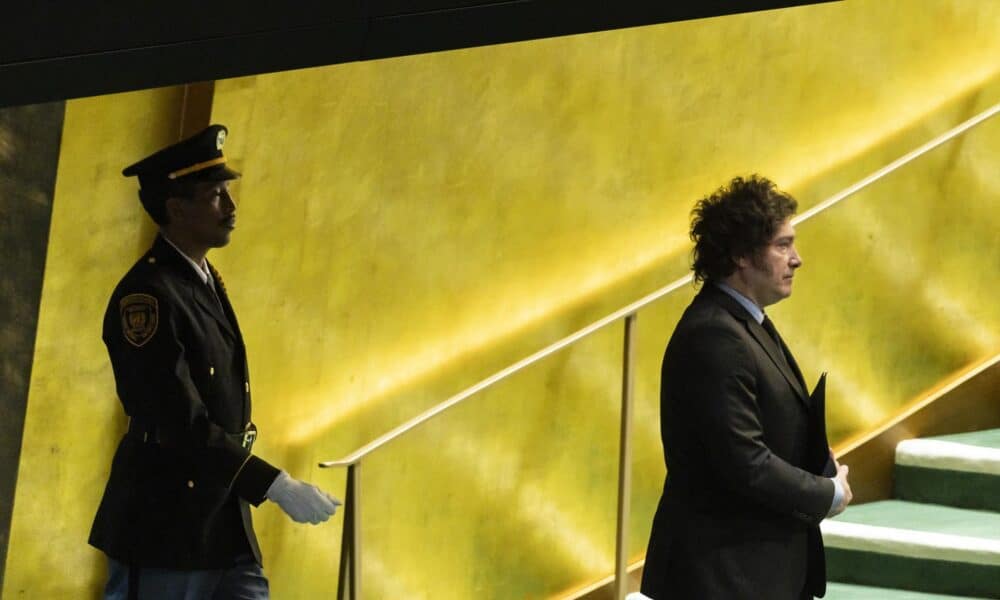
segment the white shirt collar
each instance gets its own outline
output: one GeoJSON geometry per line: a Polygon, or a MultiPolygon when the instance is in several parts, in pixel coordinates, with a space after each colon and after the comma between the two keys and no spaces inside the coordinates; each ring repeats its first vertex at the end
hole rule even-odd
{"type": "Polygon", "coordinates": [[[161,237],[183,257],[188,262],[198,275],[204,284],[209,284],[210,274],[208,269],[207,260],[203,258],[200,266],[187,255],[167,237],[161,233],[161,237]]]}

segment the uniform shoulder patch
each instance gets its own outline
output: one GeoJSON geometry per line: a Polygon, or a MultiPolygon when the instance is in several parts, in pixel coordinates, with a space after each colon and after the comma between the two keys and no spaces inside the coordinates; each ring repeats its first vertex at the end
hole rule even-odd
{"type": "Polygon", "coordinates": [[[137,347],[142,347],[154,336],[158,327],[158,303],[156,297],[146,294],[129,294],[120,300],[120,312],[123,335],[128,342],[137,347]]]}

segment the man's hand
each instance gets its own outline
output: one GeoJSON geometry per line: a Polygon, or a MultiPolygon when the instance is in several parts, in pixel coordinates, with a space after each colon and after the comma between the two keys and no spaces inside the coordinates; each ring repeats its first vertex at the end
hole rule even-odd
{"type": "Polygon", "coordinates": [[[281,471],[268,490],[266,496],[270,500],[274,502],[291,518],[296,522],[317,524],[325,521],[334,514],[341,502],[313,485],[299,481],[289,476],[287,472],[281,471]]]}
{"type": "Polygon", "coordinates": [[[840,485],[844,494],[841,502],[832,512],[831,516],[835,516],[843,512],[853,499],[853,495],[848,480],[849,467],[846,465],[841,465],[833,458],[837,470],[837,474],[834,478],[840,485]]]}

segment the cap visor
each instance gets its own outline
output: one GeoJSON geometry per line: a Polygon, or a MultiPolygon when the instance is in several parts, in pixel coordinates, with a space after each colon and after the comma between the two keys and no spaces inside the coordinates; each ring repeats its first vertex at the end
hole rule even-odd
{"type": "Polygon", "coordinates": [[[205,181],[223,181],[237,179],[241,177],[240,173],[231,169],[224,165],[218,165],[193,174],[192,175],[194,179],[205,181]]]}

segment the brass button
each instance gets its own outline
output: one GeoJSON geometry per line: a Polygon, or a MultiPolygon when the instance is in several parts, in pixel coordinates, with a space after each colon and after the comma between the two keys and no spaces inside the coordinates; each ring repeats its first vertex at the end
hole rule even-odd
{"type": "Polygon", "coordinates": [[[147,260],[148,263],[151,264],[155,264],[156,260],[156,258],[152,256],[150,256],[147,260]]]}
{"type": "Polygon", "coordinates": [[[195,484],[193,480],[188,480],[187,484],[188,488],[194,488],[195,484]]]}
{"type": "Polygon", "coordinates": [[[249,390],[249,383],[247,380],[245,383],[245,390],[248,394],[249,390]]]}
{"type": "Polygon", "coordinates": [[[214,376],[215,371],[214,366],[210,366],[209,372],[210,376],[214,376]]]}

